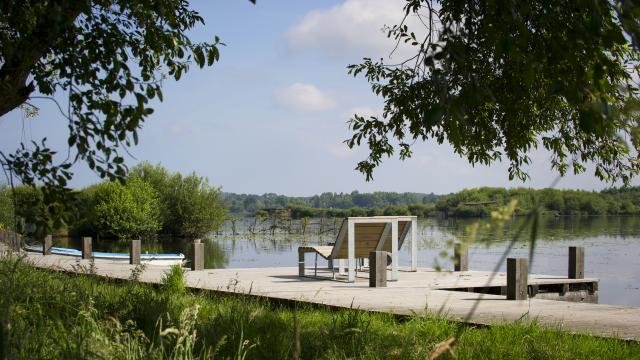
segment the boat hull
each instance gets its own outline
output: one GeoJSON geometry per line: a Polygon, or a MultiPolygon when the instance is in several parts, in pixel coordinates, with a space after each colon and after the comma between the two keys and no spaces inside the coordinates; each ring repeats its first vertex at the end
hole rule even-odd
{"type": "MultiPolygon", "coordinates": [[[[183,264],[185,260],[185,256],[181,253],[175,254],[149,254],[143,253],[141,256],[141,262],[144,264],[160,266],[166,266],[179,265],[183,264]]],[[[97,260],[107,260],[119,262],[129,262],[129,253],[92,252],[92,257],[97,260]]],[[[52,254],[81,258],[81,251],[74,249],[55,247],[51,247],[52,254]]],[[[38,252],[42,253],[43,249],[41,245],[27,245],[24,250],[31,252],[38,252]]]]}

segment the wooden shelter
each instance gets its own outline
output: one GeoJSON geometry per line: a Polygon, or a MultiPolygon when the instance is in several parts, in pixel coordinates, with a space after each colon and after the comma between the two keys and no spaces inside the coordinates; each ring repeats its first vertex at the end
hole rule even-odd
{"type": "Polygon", "coordinates": [[[333,270],[333,260],[339,260],[339,271],[342,272],[344,259],[347,263],[347,279],[350,283],[355,281],[357,259],[368,258],[371,251],[387,251],[391,256],[391,275],[389,280],[394,281],[398,279],[398,252],[405,240],[409,235],[410,243],[411,271],[416,271],[417,267],[417,216],[374,216],[372,217],[349,217],[344,220],[333,246],[299,246],[299,275],[304,276],[305,263],[304,253],[314,253],[329,261],[329,267],[333,270]]]}

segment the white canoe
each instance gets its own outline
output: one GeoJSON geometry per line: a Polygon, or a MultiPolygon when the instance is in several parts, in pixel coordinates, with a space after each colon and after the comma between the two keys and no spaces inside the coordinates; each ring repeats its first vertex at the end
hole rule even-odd
{"type": "MultiPolygon", "coordinates": [[[[141,256],[141,262],[151,265],[169,266],[174,265],[179,265],[183,263],[186,257],[182,253],[172,254],[153,254],[143,253],[141,256]]],[[[100,259],[116,261],[129,262],[129,253],[92,252],[92,257],[95,259],[100,259]]],[[[51,247],[51,253],[53,254],[77,257],[81,257],[81,251],[76,249],[63,248],[57,247],[51,247]]],[[[25,248],[26,251],[42,253],[43,249],[42,245],[26,245],[25,248]]]]}

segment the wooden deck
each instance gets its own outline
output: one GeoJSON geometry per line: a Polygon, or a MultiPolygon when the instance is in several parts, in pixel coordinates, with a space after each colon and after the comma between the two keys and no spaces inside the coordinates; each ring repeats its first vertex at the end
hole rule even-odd
{"type": "MultiPolygon", "coordinates": [[[[476,271],[452,272],[442,272],[421,268],[416,272],[399,271],[399,281],[389,282],[386,288],[368,288],[368,274],[360,272],[354,283],[298,277],[298,267],[279,268],[227,269],[208,269],[201,271],[187,271],[186,278],[188,287],[231,293],[237,293],[340,307],[409,315],[428,312],[481,324],[493,324],[525,318],[534,319],[547,326],[556,327],[572,332],[640,341],[640,307],[630,307],[574,302],[548,300],[536,298],[522,301],[509,301],[502,295],[467,292],[471,289],[499,289],[507,284],[505,273],[493,273],[476,271]],[[443,289],[456,289],[465,291],[452,291],[443,289]],[[474,306],[476,310],[467,318],[474,306]]],[[[90,263],[57,255],[44,255],[29,253],[26,258],[37,267],[79,272],[90,263]]],[[[125,279],[129,278],[134,267],[127,264],[96,260],[95,264],[97,276],[125,279]]],[[[529,285],[542,287],[546,285],[563,286],[597,283],[597,279],[570,279],[560,276],[529,275],[529,285]]],[[[144,282],[159,283],[167,267],[147,266],[139,280],[144,282]]],[[[330,277],[330,273],[325,269],[318,274],[330,277]]],[[[591,291],[597,293],[597,287],[591,291]]]]}

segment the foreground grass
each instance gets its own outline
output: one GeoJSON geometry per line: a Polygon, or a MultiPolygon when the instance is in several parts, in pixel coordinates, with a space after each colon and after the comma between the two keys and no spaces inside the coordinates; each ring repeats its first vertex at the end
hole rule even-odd
{"type": "Polygon", "coordinates": [[[475,359],[527,358],[544,359],[640,358],[640,344],[615,340],[572,335],[543,328],[535,324],[522,324],[475,328],[446,320],[429,317],[415,317],[408,320],[399,320],[389,315],[371,314],[354,310],[333,311],[308,307],[290,308],[260,300],[215,296],[210,293],[192,294],[185,289],[181,270],[173,269],[159,288],[136,282],[113,282],[87,275],[71,275],[35,269],[14,258],[0,260],[0,303],[2,330],[2,357],[12,359],[84,359],[88,358],[125,359],[257,358],[262,359],[307,358],[381,358],[428,359],[442,342],[455,337],[450,351],[441,346],[442,358],[475,359]]]}

